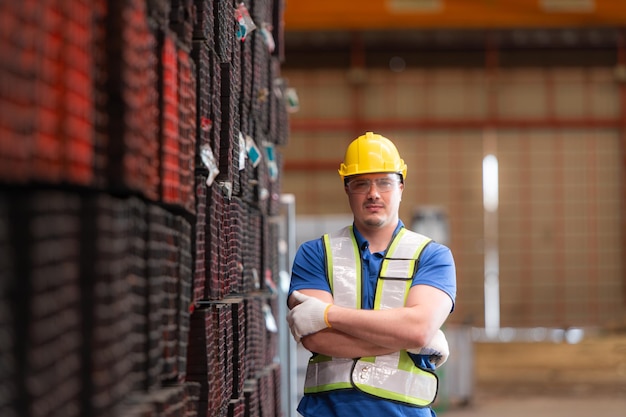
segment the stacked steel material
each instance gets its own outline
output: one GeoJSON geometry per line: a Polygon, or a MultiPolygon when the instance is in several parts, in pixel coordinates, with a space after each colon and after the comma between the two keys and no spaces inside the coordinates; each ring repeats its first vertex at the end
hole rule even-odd
{"type": "Polygon", "coordinates": [[[245,417],[246,409],[245,398],[238,398],[229,402],[228,414],[226,415],[229,417],[245,417]]]}
{"type": "Polygon", "coordinates": [[[275,362],[267,368],[271,374],[269,377],[274,387],[273,393],[269,393],[271,395],[273,394],[273,403],[276,408],[275,415],[280,415],[281,393],[282,392],[281,387],[283,382],[281,376],[281,372],[282,372],[280,364],[275,362]]]}
{"type": "Polygon", "coordinates": [[[244,389],[244,395],[246,407],[246,417],[261,417],[260,410],[259,388],[260,380],[258,379],[250,379],[246,381],[244,389]]]}
{"type": "Polygon", "coordinates": [[[206,176],[200,174],[196,174],[195,190],[196,204],[196,213],[194,225],[194,237],[192,241],[193,267],[193,304],[200,300],[205,298],[206,279],[207,269],[206,264],[208,246],[210,242],[207,238],[208,229],[207,228],[207,192],[206,176]]]}
{"type": "Polygon", "coordinates": [[[195,65],[191,58],[190,53],[182,48],[178,48],[178,59],[179,131],[180,150],[179,155],[181,171],[180,176],[181,199],[180,204],[188,213],[194,213],[195,208],[194,189],[195,156],[196,148],[196,84],[195,65]]]}
{"type": "Polygon", "coordinates": [[[21,183],[38,182],[58,184],[66,183],[83,185],[92,183],[94,175],[93,163],[94,145],[92,136],[94,99],[91,90],[93,79],[91,68],[90,44],[92,36],[89,2],[82,0],[70,3],[50,0],[43,2],[32,1],[4,2],[0,7],[0,14],[3,18],[0,40],[3,46],[0,51],[0,70],[3,80],[3,90],[0,97],[0,181],[21,183]]]}
{"type": "Polygon", "coordinates": [[[213,120],[217,117],[213,113],[215,108],[213,104],[215,95],[219,93],[219,86],[220,78],[215,74],[221,74],[215,70],[216,65],[214,52],[210,48],[208,41],[204,40],[193,41],[192,57],[195,63],[197,84],[196,89],[197,102],[196,107],[196,168],[202,171],[203,164],[201,157],[203,149],[211,149],[211,132],[213,128],[213,120]]]}
{"type": "Polygon", "coordinates": [[[16,294],[21,300],[16,309],[16,331],[24,332],[17,342],[19,383],[26,386],[24,412],[31,416],[42,416],[56,415],[79,416],[81,397],[84,387],[82,379],[82,353],[86,340],[81,336],[85,323],[85,312],[81,310],[80,243],[80,201],[77,197],[51,191],[25,196],[15,196],[13,208],[14,233],[20,233],[18,249],[18,268],[20,279],[17,283],[16,294]]]}
{"type": "Polygon", "coordinates": [[[224,271],[226,271],[229,279],[231,292],[239,294],[243,292],[243,257],[242,244],[244,240],[244,224],[247,220],[246,216],[247,212],[241,199],[237,197],[233,197],[230,202],[228,208],[231,214],[226,220],[226,251],[224,258],[224,271]]]}
{"type": "Polygon", "coordinates": [[[15,415],[15,405],[17,401],[17,353],[15,349],[16,337],[15,321],[12,295],[16,282],[16,268],[14,260],[15,256],[9,232],[9,206],[8,201],[0,200],[0,331],[3,336],[3,341],[0,345],[0,357],[2,358],[3,370],[0,374],[0,415],[15,415]]]}
{"type": "Polygon", "coordinates": [[[207,299],[215,300],[223,298],[229,291],[229,278],[222,273],[221,264],[223,258],[222,254],[225,250],[226,245],[225,238],[224,229],[226,210],[227,205],[221,190],[215,186],[210,189],[210,201],[207,213],[207,230],[206,237],[208,240],[208,252],[206,260],[206,270],[205,295],[207,299]]]}
{"type": "MultiPolygon", "coordinates": [[[[204,302],[192,313],[189,353],[187,368],[187,379],[199,382],[203,387],[199,411],[199,415],[225,415],[226,410],[233,411],[232,402],[242,402],[246,395],[245,387],[250,379],[268,378],[268,371],[276,366],[272,361],[276,352],[265,327],[264,314],[268,296],[262,297],[257,296],[237,297],[231,296],[219,301],[204,302]]],[[[265,406],[275,410],[277,400],[275,390],[254,394],[259,402],[261,398],[268,404],[265,406]]],[[[275,386],[266,381],[264,385],[275,386]]]]}
{"type": "MultiPolygon", "coordinates": [[[[278,334],[275,332],[265,332],[264,334],[266,347],[265,354],[265,358],[264,362],[265,368],[274,368],[276,365],[273,360],[278,354],[278,334]]],[[[265,303],[263,308],[269,311],[278,311],[278,301],[276,297],[266,297],[265,303]]]]}
{"type": "Polygon", "coordinates": [[[163,382],[170,383],[183,380],[186,368],[186,352],[188,348],[189,318],[188,311],[191,299],[191,226],[185,219],[157,206],[150,206],[149,211],[147,248],[148,282],[148,348],[147,352],[149,387],[159,386],[163,382]]]}
{"type": "Polygon", "coordinates": [[[213,50],[215,45],[214,40],[214,26],[215,22],[214,17],[214,0],[194,0],[195,13],[196,15],[193,27],[193,41],[202,41],[206,43],[209,49],[213,50]]]}
{"type": "Polygon", "coordinates": [[[273,369],[270,367],[266,367],[260,375],[260,384],[258,385],[260,402],[261,416],[276,416],[275,387],[273,369]]]}
{"type": "Polygon", "coordinates": [[[186,404],[187,398],[185,395],[185,388],[182,384],[177,386],[165,387],[149,393],[148,394],[146,399],[154,406],[156,416],[165,417],[179,417],[184,416],[186,409],[186,404]]]}
{"type": "Polygon", "coordinates": [[[133,388],[132,338],[133,323],[128,318],[133,310],[130,301],[130,282],[127,278],[128,230],[130,213],[126,202],[105,194],[95,194],[84,198],[82,202],[81,247],[82,298],[83,308],[82,314],[85,325],[83,332],[88,350],[85,364],[90,376],[84,383],[88,405],[86,411],[92,416],[110,416],[133,388]]]}
{"type": "Polygon", "coordinates": [[[157,206],[149,206],[148,211],[147,258],[147,266],[148,288],[146,293],[147,297],[147,348],[146,352],[147,368],[147,389],[153,389],[159,386],[161,382],[161,375],[163,371],[164,346],[166,342],[163,338],[163,317],[167,315],[163,312],[164,298],[164,282],[167,277],[164,274],[164,265],[167,261],[166,254],[174,252],[174,248],[166,246],[169,228],[165,225],[169,213],[157,206]]]}
{"type": "Polygon", "coordinates": [[[263,228],[263,216],[259,209],[255,207],[248,206],[248,221],[243,242],[243,261],[244,265],[243,288],[243,292],[253,292],[257,290],[261,287],[262,262],[262,255],[257,248],[262,247],[263,228]]]}
{"type": "Polygon", "coordinates": [[[245,361],[250,375],[254,375],[261,372],[267,363],[266,360],[267,341],[266,336],[267,332],[265,327],[263,307],[265,300],[259,297],[250,297],[246,299],[245,313],[246,321],[246,342],[245,361]]]}
{"type": "Polygon", "coordinates": [[[270,282],[277,274],[277,234],[268,217],[277,212],[271,196],[279,194],[280,180],[271,169],[273,145],[285,144],[281,124],[286,120],[278,92],[280,52],[272,52],[260,28],[270,25],[275,35],[282,22],[282,2],[275,0],[138,0],[104,1],[29,0],[0,3],[3,28],[0,32],[0,72],[6,88],[0,94],[0,270],[0,331],[4,336],[0,348],[0,416],[186,416],[254,416],[278,414],[277,338],[270,316],[278,310],[270,282]],[[258,29],[242,34],[242,6],[246,6],[258,29]]]}
{"type": "Polygon", "coordinates": [[[107,143],[104,149],[106,162],[106,177],[111,188],[139,193],[152,200],[158,199],[159,174],[158,169],[158,143],[154,140],[158,131],[158,99],[156,87],[157,77],[157,67],[156,40],[147,18],[145,2],[141,0],[124,0],[107,6],[105,19],[106,33],[105,45],[106,49],[104,83],[101,87],[105,90],[106,101],[103,105],[107,143]]]}
{"type": "Polygon", "coordinates": [[[183,49],[189,51],[194,34],[195,5],[193,0],[171,0],[170,4],[169,23],[168,21],[169,26],[176,34],[183,49]]]}
{"type": "Polygon", "coordinates": [[[141,390],[148,386],[146,369],[148,365],[146,352],[148,348],[148,317],[146,313],[148,304],[147,243],[148,223],[146,202],[138,198],[129,198],[128,203],[129,217],[128,246],[127,259],[128,263],[129,297],[130,308],[128,320],[131,324],[131,337],[132,350],[131,355],[133,366],[131,379],[133,390],[141,390]]]}
{"type": "Polygon", "coordinates": [[[232,364],[233,358],[233,340],[232,311],[230,307],[223,303],[214,303],[210,306],[213,312],[215,335],[215,340],[217,344],[217,361],[218,367],[213,372],[219,376],[214,392],[213,403],[209,404],[211,413],[207,415],[224,415],[227,409],[232,394],[233,370],[232,364]]]}
{"type": "Polygon", "coordinates": [[[209,409],[209,401],[210,393],[215,391],[217,373],[213,371],[218,367],[217,360],[217,343],[215,343],[215,335],[212,309],[207,308],[196,308],[191,316],[187,367],[186,376],[187,381],[193,381],[200,385],[200,390],[198,402],[198,414],[201,416],[206,416],[209,409]]]}
{"type": "Polygon", "coordinates": [[[180,154],[179,129],[178,90],[178,57],[176,51],[175,34],[165,30],[162,41],[161,58],[162,69],[160,82],[162,107],[160,112],[161,122],[160,130],[161,152],[161,174],[162,178],[161,189],[161,198],[164,202],[174,204],[180,202],[180,154]]]}
{"type": "Polygon", "coordinates": [[[92,51],[93,55],[92,60],[94,110],[93,118],[94,126],[92,134],[94,139],[94,185],[103,189],[107,185],[108,165],[109,126],[107,82],[109,72],[107,66],[107,44],[108,40],[107,9],[106,0],[94,0],[92,14],[92,26],[93,30],[92,51]]]}
{"type": "Polygon", "coordinates": [[[184,385],[186,392],[187,402],[187,406],[185,412],[184,417],[197,417],[198,413],[199,406],[199,402],[201,391],[201,384],[196,382],[188,381],[184,383],[184,385]]]}
{"type": "Polygon", "coordinates": [[[241,100],[239,102],[240,126],[241,131],[251,133],[250,129],[252,125],[252,120],[254,113],[252,112],[253,98],[252,88],[253,82],[252,78],[253,70],[252,58],[253,48],[253,42],[247,41],[241,44],[240,69],[239,73],[240,77],[240,96],[241,100]]]}
{"type": "Polygon", "coordinates": [[[61,86],[66,97],[63,101],[63,121],[60,127],[61,135],[64,139],[65,145],[64,164],[65,180],[70,183],[81,184],[89,184],[93,181],[94,169],[93,165],[94,151],[92,131],[93,127],[93,113],[94,103],[92,93],[92,60],[90,50],[90,44],[92,36],[91,22],[88,1],[60,2],[61,8],[64,12],[64,20],[61,25],[63,31],[64,43],[63,53],[65,66],[62,71],[61,86]]]}
{"type": "Polygon", "coordinates": [[[247,374],[247,368],[245,359],[246,339],[245,303],[243,298],[239,297],[234,297],[224,301],[230,305],[232,312],[233,344],[233,353],[232,357],[233,365],[233,384],[232,399],[242,398],[244,384],[247,374]]]}
{"type": "Polygon", "coordinates": [[[176,378],[177,382],[184,382],[187,364],[188,343],[190,327],[190,309],[192,298],[193,287],[192,272],[193,268],[192,245],[192,225],[182,217],[177,217],[178,242],[179,254],[178,260],[179,272],[179,276],[177,292],[178,294],[177,313],[178,317],[177,326],[177,373],[176,378]]]}
{"type": "MultiPolygon", "coordinates": [[[[271,83],[269,70],[271,53],[265,40],[265,38],[254,32],[250,40],[252,44],[252,111],[255,116],[255,122],[252,132],[256,138],[267,139],[266,134],[268,130],[269,120],[269,104],[271,89],[271,83]]],[[[272,2],[268,0],[260,0],[253,3],[251,10],[252,15],[255,21],[261,24],[270,22],[269,17],[269,6],[272,2]]]]}

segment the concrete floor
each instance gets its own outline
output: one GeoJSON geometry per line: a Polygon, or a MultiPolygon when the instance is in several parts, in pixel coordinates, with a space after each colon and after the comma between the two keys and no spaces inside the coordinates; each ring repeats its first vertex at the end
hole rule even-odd
{"type": "Polygon", "coordinates": [[[438,412],[438,417],[559,417],[589,417],[593,416],[612,417],[626,417],[626,398],[607,397],[585,398],[567,398],[535,396],[516,398],[512,397],[496,397],[486,398],[464,407],[455,407],[438,412]]]}
{"type": "Polygon", "coordinates": [[[585,338],[581,343],[572,345],[564,343],[477,343],[473,344],[474,381],[472,394],[468,405],[453,405],[442,407],[438,413],[439,417],[586,417],[594,416],[611,417],[626,417],[626,333],[585,338]]]}

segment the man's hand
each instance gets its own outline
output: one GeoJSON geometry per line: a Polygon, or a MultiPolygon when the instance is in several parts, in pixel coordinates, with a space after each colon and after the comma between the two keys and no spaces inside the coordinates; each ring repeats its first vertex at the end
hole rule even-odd
{"type": "Polygon", "coordinates": [[[449,348],[447,340],[444,333],[440,330],[438,330],[434,337],[428,344],[428,345],[419,349],[407,349],[408,352],[421,355],[429,356],[429,361],[437,368],[444,364],[447,360],[449,356],[449,348]]]}
{"type": "Polygon", "coordinates": [[[300,342],[302,337],[315,333],[330,326],[326,318],[327,310],[332,304],[327,303],[313,297],[307,296],[295,290],[292,294],[299,304],[289,311],[287,318],[291,332],[296,342],[300,342]]]}

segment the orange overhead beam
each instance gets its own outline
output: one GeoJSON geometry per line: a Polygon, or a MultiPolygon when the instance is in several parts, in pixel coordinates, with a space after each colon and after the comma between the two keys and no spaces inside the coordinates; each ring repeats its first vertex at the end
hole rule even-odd
{"type": "Polygon", "coordinates": [[[353,30],[378,29],[473,29],[573,27],[617,27],[626,26],[626,1],[622,0],[364,0],[359,2],[336,0],[286,0],[284,18],[285,30],[353,30]]]}

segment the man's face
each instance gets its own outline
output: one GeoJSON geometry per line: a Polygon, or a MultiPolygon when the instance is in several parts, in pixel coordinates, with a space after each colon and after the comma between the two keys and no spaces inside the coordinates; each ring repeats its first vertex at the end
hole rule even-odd
{"type": "Polygon", "coordinates": [[[381,228],[392,223],[394,227],[397,223],[399,206],[403,190],[403,185],[400,181],[399,175],[391,173],[373,173],[354,176],[349,179],[345,188],[347,194],[349,199],[349,203],[355,219],[356,224],[362,227],[377,228],[381,228]]]}

